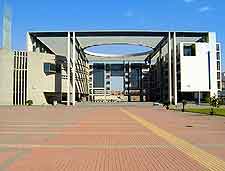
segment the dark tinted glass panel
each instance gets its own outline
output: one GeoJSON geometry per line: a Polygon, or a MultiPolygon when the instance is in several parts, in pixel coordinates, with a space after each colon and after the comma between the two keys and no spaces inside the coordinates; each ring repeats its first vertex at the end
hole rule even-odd
{"type": "Polygon", "coordinates": [[[110,64],[106,64],[106,71],[109,72],[110,70],[110,64]]]}
{"type": "Polygon", "coordinates": [[[217,72],[217,79],[219,80],[221,78],[220,74],[221,76],[220,72],[217,72]]]}
{"type": "Polygon", "coordinates": [[[217,52],[217,60],[220,60],[220,52],[217,52]]]}
{"type": "Polygon", "coordinates": [[[56,65],[54,64],[48,63],[44,63],[44,72],[47,73],[55,73],[56,71],[56,65]]]}
{"type": "Polygon", "coordinates": [[[132,89],[133,88],[140,88],[140,75],[141,77],[140,69],[136,68],[134,68],[133,70],[132,68],[131,75],[131,79],[130,80],[132,89]]]}
{"type": "Polygon", "coordinates": [[[217,61],[217,70],[220,70],[220,63],[221,62],[217,61]]]}
{"type": "Polygon", "coordinates": [[[104,64],[94,64],[93,67],[93,87],[96,88],[103,88],[104,86],[104,64]]]}
{"type": "Polygon", "coordinates": [[[219,80],[217,83],[218,89],[221,89],[221,84],[219,80]]]}
{"type": "Polygon", "coordinates": [[[220,45],[218,43],[216,46],[217,51],[220,51],[220,45]]]}
{"type": "Polygon", "coordinates": [[[124,65],[122,64],[112,64],[111,67],[111,75],[114,76],[123,76],[124,74],[124,65]]]}
{"type": "Polygon", "coordinates": [[[191,44],[193,45],[184,45],[184,56],[196,56],[196,49],[195,44],[191,44]]]}

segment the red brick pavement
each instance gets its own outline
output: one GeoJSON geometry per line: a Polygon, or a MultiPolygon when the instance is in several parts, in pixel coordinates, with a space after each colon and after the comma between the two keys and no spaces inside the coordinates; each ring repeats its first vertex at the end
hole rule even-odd
{"type": "Polygon", "coordinates": [[[130,108],[126,110],[133,111],[133,113],[137,114],[145,119],[150,121],[154,123],[160,127],[189,142],[195,145],[200,147],[206,151],[219,157],[225,161],[225,118],[223,117],[211,116],[195,114],[177,112],[171,111],[167,111],[158,109],[142,108],[130,108]]]}
{"type": "MultiPolygon", "coordinates": [[[[120,111],[120,107],[101,107],[55,108],[45,108],[36,107],[32,108],[4,108],[0,109],[0,136],[5,138],[0,138],[0,170],[15,171],[19,170],[23,171],[30,170],[28,171],[75,170],[105,171],[109,170],[116,171],[169,170],[173,171],[178,170],[182,170],[199,171],[207,169],[194,160],[178,150],[174,147],[133,120],[120,111]],[[16,157],[15,156],[19,151],[30,149],[30,151],[16,157]],[[3,115],[4,112],[8,116],[3,115]],[[5,149],[10,151],[4,151],[5,149]]],[[[220,150],[225,148],[225,137],[223,136],[225,131],[223,118],[198,116],[173,112],[169,112],[159,109],[153,109],[149,107],[123,107],[135,114],[140,116],[177,136],[186,140],[220,158],[224,159],[224,153],[220,150]],[[188,125],[193,125],[193,127],[185,127],[188,125]]]]}

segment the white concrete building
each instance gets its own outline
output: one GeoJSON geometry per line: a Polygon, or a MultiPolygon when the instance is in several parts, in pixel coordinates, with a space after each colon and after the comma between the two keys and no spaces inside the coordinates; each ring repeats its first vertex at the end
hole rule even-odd
{"type": "Polygon", "coordinates": [[[27,32],[27,51],[12,51],[5,49],[0,49],[0,71],[1,75],[0,86],[0,93],[2,97],[0,100],[0,105],[25,105],[27,100],[32,100],[35,105],[43,105],[51,104],[55,101],[69,105],[74,104],[79,101],[100,101],[98,100],[109,101],[115,99],[116,96],[124,97],[124,101],[169,101],[175,104],[183,99],[194,100],[208,96],[218,96],[218,93],[221,89],[221,45],[217,42],[216,33],[210,32],[189,32],[149,31],[136,31],[125,30],[121,31],[87,31],[55,32],[27,32]],[[130,45],[143,46],[150,49],[141,52],[122,54],[111,54],[90,52],[89,48],[95,46],[102,46],[105,45],[130,45]],[[121,93],[111,89],[116,82],[121,85],[121,93]]]}

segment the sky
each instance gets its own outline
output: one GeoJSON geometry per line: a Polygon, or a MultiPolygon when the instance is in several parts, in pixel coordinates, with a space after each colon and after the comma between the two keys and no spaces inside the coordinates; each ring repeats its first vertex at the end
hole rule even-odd
{"type": "MultiPolygon", "coordinates": [[[[222,51],[225,44],[225,7],[225,0],[154,0],[78,0],[40,0],[36,1],[20,0],[8,0],[12,10],[13,16],[12,20],[13,24],[13,48],[16,49],[21,50],[26,48],[26,31],[50,31],[73,30],[116,30],[125,29],[148,30],[195,31],[212,31],[217,32],[217,40],[222,43],[222,51]]],[[[2,39],[2,17],[0,17],[0,44],[2,39]]],[[[0,16],[2,16],[3,6],[3,0],[0,0],[0,16]]],[[[223,71],[225,67],[225,54],[223,50],[223,71]]]]}
{"type": "Polygon", "coordinates": [[[146,53],[153,50],[151,49],[153,48],[142,46],[131,44],[103,44],[105,45],[93,46],[89,47],[85,49],[87,53],[88,52],[96,53],[102,55],[103,55],[107,53],[107,55],[121,55],[119,56],[125,55],[141,53],[146,52],[146,53]]]}

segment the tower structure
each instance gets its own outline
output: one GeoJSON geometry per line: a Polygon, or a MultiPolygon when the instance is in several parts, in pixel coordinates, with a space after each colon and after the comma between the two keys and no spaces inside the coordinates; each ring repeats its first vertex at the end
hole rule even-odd
{"type": "Polygon", "coordinates": [[[12,35],[11,37],[12,31],[12,21],[11,23],[12,16],[11,9],[8,2],[6,1],[4,1],[3,18],[3,38],[2,45],[4,49],[11,50],[12,46],[12,35]]]}

